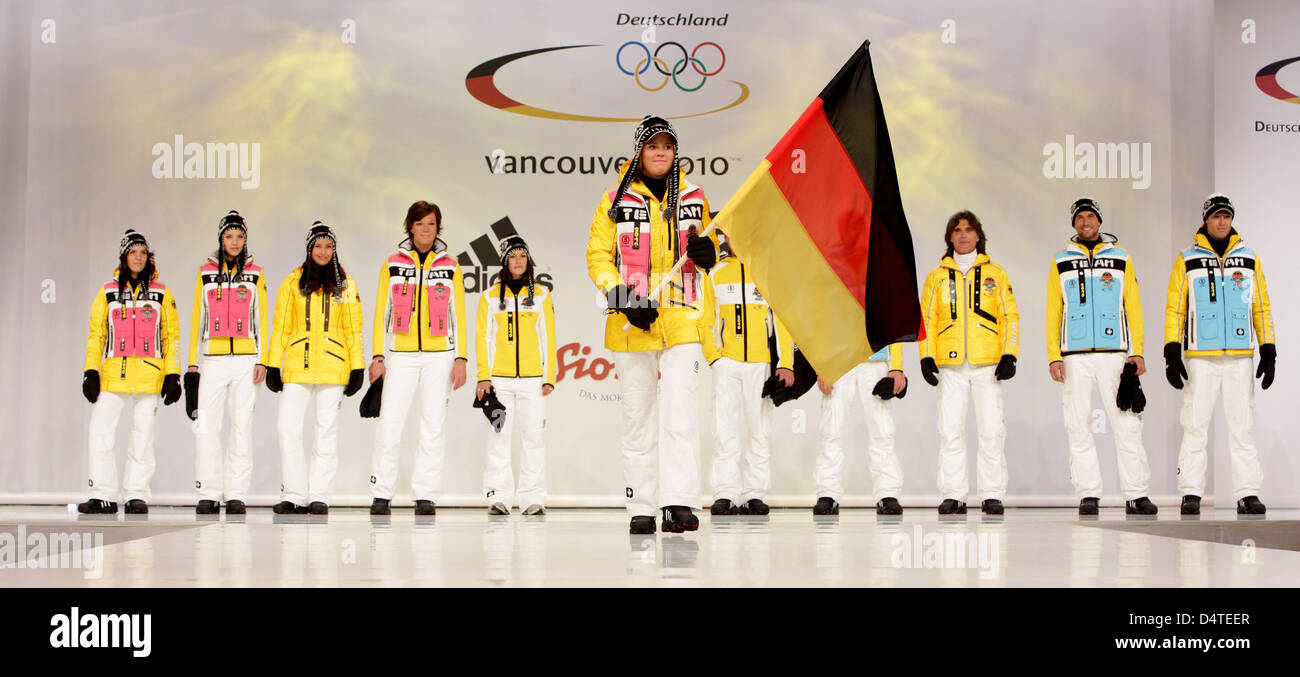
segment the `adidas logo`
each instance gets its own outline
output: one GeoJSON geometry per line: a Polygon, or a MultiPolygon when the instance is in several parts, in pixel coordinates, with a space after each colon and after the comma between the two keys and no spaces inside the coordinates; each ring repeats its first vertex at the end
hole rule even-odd
{"type": "MultiPolygon", "coordinates": [[[[484,233],[471,241],[469,250],[460,252],[457,256],[457,260],[462,270],[466,294],[479,293],[489,288],[499,280],[502,263],[499,252],[499,241],[513,235],[519,234],[508,216],[504,216],[490,226],[491,233],[484,233]],[[497,241],[493,241],[492,234],[497,241]]],[[[550,274],[538,272],[535,277],[536,284],[553,291],[553,282],[550,274]]],[[[534,265],[540,268],[540,263],[534,258],[534,265]]]]}

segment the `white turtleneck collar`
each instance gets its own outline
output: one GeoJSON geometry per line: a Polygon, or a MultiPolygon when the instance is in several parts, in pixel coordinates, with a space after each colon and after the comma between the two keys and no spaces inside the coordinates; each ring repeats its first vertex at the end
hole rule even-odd
{"type": "Polygon", "coordinates": [[[973,267],[978,256],[978,250],[973,250],[967,254],[960,254],[954,253],[953,257],[954,261],[962,273],[965,274],[973,267]]]}

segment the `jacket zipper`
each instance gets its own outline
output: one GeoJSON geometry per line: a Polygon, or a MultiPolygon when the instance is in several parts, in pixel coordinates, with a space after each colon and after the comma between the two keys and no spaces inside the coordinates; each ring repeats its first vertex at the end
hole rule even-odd
{"type": "Polygon", "coordinates": [[[748,362],[748,334],[747,311],[747,301],[745,293],[745,267],[743,262],[740,267],[741,281],[741,285],[740,289],[741,295],[741,334],[743,353],[743,361],[748,362]]]}
{"type": "Polygon", "coordinates": [[[518,294],[514,295],[514,313],[511,319],[515,348],[516,366],[516,378],[521,377],[520,353],[520,328],[518,304],[518,294]]]}
{"type": "MultiPolygon", "coordinates": [[[[232,337],[228,337],[229,341],[229,354],[234,355],[233,339],[233,335],[232,337]]],[[[221,300],[222,293],[222,289],[220,283],[218,286],[218,300],[221,300]]],[[[228,274],[224,276],[228,281],[229,277],[228,274]]],[[[229,285],[227,283],[227,290],[229,285]]]]}
{"type": "MultiPolygon", "coordinates": [[[[421,303],[424,285],[424,272],[422,262],[420,262],[417,254],[416,258],[417,284],[417,295],[415,313],[417,340],[417,352],[422,351],[422,337],[423,329],[422,316],[423,304],[421,303]]],[[[432,250],[428,253],[431,257],[432,250]]]]}

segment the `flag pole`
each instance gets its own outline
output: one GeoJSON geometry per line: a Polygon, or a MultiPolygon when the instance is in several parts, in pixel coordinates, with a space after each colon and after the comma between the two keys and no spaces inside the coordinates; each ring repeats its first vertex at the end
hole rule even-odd
{"type": "MultiPolygon", "coordinates": [[[[688,256],[683,255],[669,272],[663,276],[658,284],[655,288],[646,298],[653,299],[658,297],[689,258],[688,256]]],[[[713,220],[705,230],[699,236],[707,239],[710,234],[716,227],[716,220],[713,220]]],[[[632,326],[629,322],[625,322],[622,328],[622,332],[628,332],[632,326]]]]}

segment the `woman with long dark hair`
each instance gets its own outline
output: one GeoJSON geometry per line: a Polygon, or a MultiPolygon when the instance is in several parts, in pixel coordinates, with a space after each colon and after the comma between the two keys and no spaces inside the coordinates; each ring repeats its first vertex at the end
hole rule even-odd
{"type": "Polygon", "coordinates": [[[355,283],[338,261],[336,233],[328,226],[318,221],[313,224],[306,239],[306,260],[283,281],[278,291],[266,379],[269,390],[282,393],[278,417],[278,434],[282,463],[282,500],[273,509],[278,514],[299,513],[328,514],[328,500],[337,467],[338,414],[343,396],[353,396],[362,386],[364,367],[361,339],[362,309],[355,283]],[[305,459],[303,445],[303,418],[311,399],[315,398],[315,444],[309,465],[305,459]]]}
{"type": "Polygon", "coordinates": [[[383,378],[382,397],[372,459],[372,515],[391,515],[390,504],[396,489],[399,449],[405,421],[417,391],[420,395],[420,434],[411,482],[416,515],[434,515],[441,488],[441,469],[446,446],[446,406],[451,391],[464,385],[466,378],[467,346],[463,280],[460,266],[439,237],[442,229],[442,210],[432,202],[418,201],[410,205],[404,222],[405,238],[381,266],[374,326],[370,382],[383,378]]]}
{"type": "Polygon", "coordinates": [[[544,429],[547,396],[554,390],[557,366],[554,314],[551,290],[535,283],[533,262],[524,239],[514,234],[500,243],[502,263],[500,281],[480,295],[477,317],[477,401],[494,392],[508,414],[488,437],[484,484],[490,515],[506,515],[515,498],[526,516],[544,514],[546,455],[544,429]],[[516,427],[520,428],[523,443],[519,480],[516,486],[511,465],[512,433],[516,427]]]}
{"type": "Polygon", "coordinates": [[[149,485],[155,468],[154,427],[159,399],[167,406],[180,399],[179,334],[176,301],[167,286],[158,281],[154,255],[143,235],[129,228],[120,242],[118,267],[114,272],[114,279],[100,287],[92,306],[82,387],[84,396],[92,405],[88,442],[90,499],[78,505],[78,512],[90,514],[115,514],[120,493],[126,499],[125,512],[133,514],[148,513],[149,485]],[[128,404],[132,411],[132,432],[123,481],[119,487],[113,448],[119,419],[128,404]]]}

